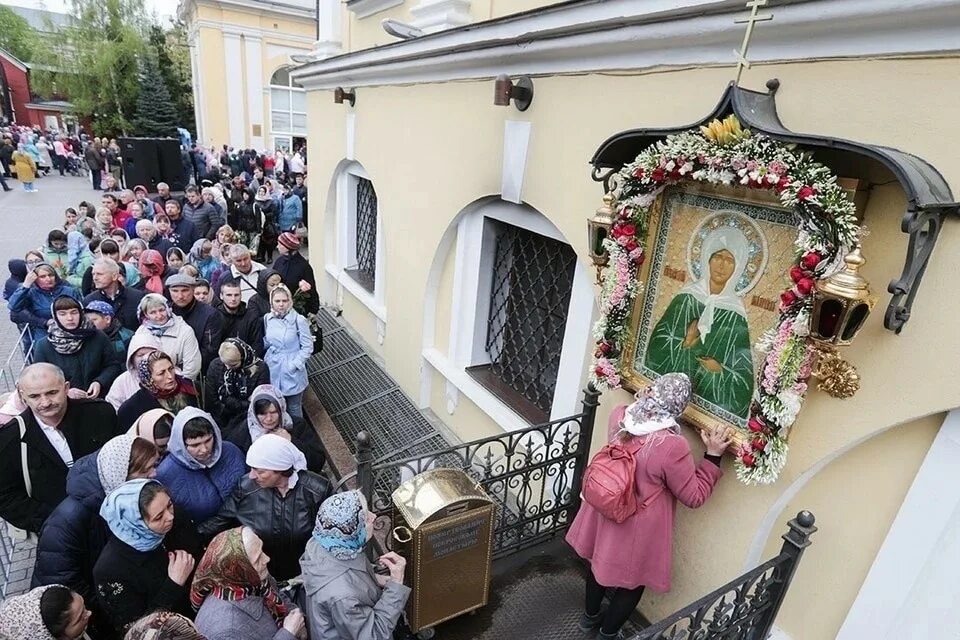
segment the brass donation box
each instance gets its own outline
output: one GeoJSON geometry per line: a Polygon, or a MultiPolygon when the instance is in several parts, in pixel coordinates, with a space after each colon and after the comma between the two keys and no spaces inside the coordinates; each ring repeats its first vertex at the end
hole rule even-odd
{"type": "Polygon", "coordinates": [[[406,584],[413,589],[407,605],[408,624],[414,632],[430,628],[437,624],[485,605],[488,601],[492,553],[494,504],[479,484],[461,471],[454,469],[434,469],[420,474],[403,483],[392,493],[394,549],[408,560],[406,584]]]}

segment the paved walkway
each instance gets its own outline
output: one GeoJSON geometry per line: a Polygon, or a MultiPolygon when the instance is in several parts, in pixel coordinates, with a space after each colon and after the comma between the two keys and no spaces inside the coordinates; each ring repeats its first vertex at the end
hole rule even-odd
{"type": "MultiPolygon", "coordinates": [[[[89,180],[76,177],[47,176],[34,182],[40,191],[26,194],[19,182],[7,180],[13,191],[0,193],[0,265],[4,281],[9,275],[6,265],[11,258],[23,258],[26,251],[44,245],[48,231],[62,226],[64,209],[85,200],[99,205],[99,193],[92,190],[89,180]]],[[[35,545],[31,542],[14,543],[8,538],[5,523],[1,523],[0,535],[5,539],[0,542],[0,562],[3,566],[0,598],[20,593],[28,589],[34,562],[35,545]]],[[[22,358],[17,347],[18,333],[16,326],[9,322],[6,301],[0,301],[0,367],[0,393],[12,391],[15,377],[22,365],[22,358]]]]}

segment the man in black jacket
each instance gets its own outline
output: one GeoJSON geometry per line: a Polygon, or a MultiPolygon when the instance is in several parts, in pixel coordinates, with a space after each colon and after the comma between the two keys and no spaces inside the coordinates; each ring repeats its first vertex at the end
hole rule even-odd
{"type": "Polygon", "coordinates": [[[280,234],[277,247],[280,255],[274,262],[272,268],[280,274],[285,285],[293,292],[302,291],[307,294],[307,300],[305,308],[306,313],[316,313],[319,309],[319,301],[313,269],[307,260],[299,253],[300,241],[296,234],[288,231],[280,234]]]}
{"type": "Polygon", "coordinates": [[[240,283],[236,279],[230,278],[220,282],[220,297],[214,307],[220,315],[222,327],[221,341],[231,338],[238,338],[253,348],[261,358],[264,353],[263,339],[264,329],[263,319],[247,313],[247,305],[242,300],[240,283]]]}
{"type": "Polygon", "coordinates": [[[25,427],[23,436],[16,418],[0,428],[0,518],[22,529],[38,534],[47,517],[66,496],[66,481],[68,470],[76,460],[97,450],[112,437],[120,434],[116,413],[111,405],[101,400],[67,398],[68,385],[60,368],[46,363],[39,363],[25,367],[17,383],[17,392],[29,409],[21,414],[25,427]],[[26,473],[31,485],[30,492],[26,487],[20,451],[26,446],[26,473]]]}
{"type": "Polygon", "coordinates": [[[115,312],[115,316],[122,326],[132,331],[136,331],[140,325],[138,314],[138,305],[145,294],[141,291],[125,286],[121,283],[120,266],[113,258],[105,257],[95,261],[91,268],[92,285],[96,289],[84,297],[84,305],[96,301],[104,301],[111,305],[115,312]]]}
{"type": "Polygon", "coordinates": [[[201,353],[202,360],[201,371],[205,373],[209,365],[218,354],[219,345],[221,341],[222,322],[220,316],[214,308],[195,299],[194,288],[197,280],[191,276],[177,273],[167,278],[165,285],[168,291],[174,314],[180,316],[194,331],[201,353]]]}

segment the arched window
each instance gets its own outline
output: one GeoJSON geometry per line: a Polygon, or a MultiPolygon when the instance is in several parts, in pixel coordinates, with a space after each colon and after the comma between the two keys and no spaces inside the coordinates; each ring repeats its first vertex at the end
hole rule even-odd
{"type": "Polygon", "coordinates": [[[306,117],[306,93],[302,86],[291,79],[289,73],[289,67],[280,67],[272,76],[270,82],[270,95],[271,131],[273,143],[273,148],[282,147],[286,149],[293,148],[295,140],[304,138],[307,132],[306,117]]]}

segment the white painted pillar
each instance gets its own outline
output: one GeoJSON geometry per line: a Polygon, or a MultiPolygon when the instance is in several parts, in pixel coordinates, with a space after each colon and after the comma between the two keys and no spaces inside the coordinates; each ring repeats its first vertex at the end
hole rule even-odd
{"type": "Polygon", "coordinates": [[[199,34],[193,30],[188,37],[188,44],[190,51],[191,65],[192,85],[194,100],[195,119],[197,131],[196,132],[196,141],[204,141],[204,132],[205,132],[203,108],[205,104],[203,89],[203,82],[201,77],[199,60],[201,55],[199,34]]]}
{"type": "Polygon", "coordinates": [[[960,408],[948,414],[923,463],[837,636],[837,640],[900,640],[910,638],[929,640],[955,640],[960,622],[960,582],[957,578],[957,569],[960,565],[960,423],[960,408]]]}
{"type": "Polygon", "coordinates": [[[244,38],[246,62],[246,82],[247,92],[246,99],[248,120],[245,139],[249,139],[249,145],[258,150],[262,150],[266,147],[264,134],[267,126],[264,114],[264,91],[263,68],[262,39],[258,36],[246,34],[244,38]],[[254,128],[258,124],[260,135],[254,135],[254,128]]]}
{"type": "MultiPolygon", "coordinates": [[[[240,33],[226,30],[223,31],[224,47],[226,96],[225,97],[225,108],[228,120],[228,130],[229,144],[237,149],[244,146],[244,131],[245,127],[244,108],[244,99],[241,80],[242,76],[242,59],[240,33]]],[[[218,147],[227,141],[212,141],[215,147],[218,147]]]]}
{"type": "Polygon", "coordinates": [[[341,22],[342,18],[341,10],[342,0],[319,0],[318,7],[318,39],[314,44],[312,54],[319,59],[330,57],[337,55],[342,52],[341,22]]]}

